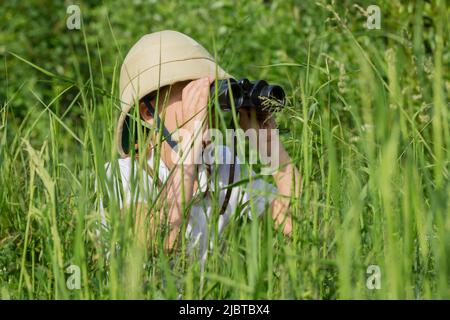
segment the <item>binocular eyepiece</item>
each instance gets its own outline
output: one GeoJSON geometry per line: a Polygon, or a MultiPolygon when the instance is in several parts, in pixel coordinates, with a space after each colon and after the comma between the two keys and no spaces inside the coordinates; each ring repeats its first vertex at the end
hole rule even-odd
{"type": "MultiPolygon", "coordinates": [[[[234,79],[218,80],[217,83],[217,90],[218,100],[220,107],[223,111],[230,111],[233,106],[237,110],[242,107],[251,108],[255,108],[261,111],[273,111],[284,106],[285,104],[285,93],[282,87],[275,85],[270,85],[264,80],[249,81],[248,79],[244,78],[238,81],[234,79]]],[[[210,89],[210,96],[215,98],[216,90],[215,83],[212,83],[210,89]]]]}

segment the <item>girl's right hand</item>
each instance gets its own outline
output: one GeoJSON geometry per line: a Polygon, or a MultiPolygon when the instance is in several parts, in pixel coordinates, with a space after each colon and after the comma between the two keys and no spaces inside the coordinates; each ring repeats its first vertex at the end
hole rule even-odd
{"type": "Polygon", "coordinates": [[[177,120],[181,122],[177,124],[179,137],[178,142],[179,149],[176,156],[178,158],[172,163],[182,165],[175,167],[175,171],[169,178],[166,198],[169,204],[168,220],[170,227],[170,231],[168,236],[165,241],[165,247],[166,251],[171,251],[176,245],[180,230],[184,217],[185,204],[190,202],[192,198],[194,190],[195,168],[195,162],[202,154],[202,141],[203,131],[206,127],[206,123],[207,108],[210,84],[213,78],[202,78],[197,80],[192,81],[185,86],[182,91],[181,107],[179,113],[177,111],[177,120]]]}
{"type": "Polygon", "coordinates": [[[203,134],[207,126],[207,121],[206,121],[208,101],[210,89],[210,84],[214,81],[214,77],[205,77],[200,79],[194,80],[187,84],[182,91],[182,106],[180,111],[181,115],[181,123],[178,124],[179,128],[179,135],[181,138],[180,145],[182,149],[182,153],[186,155],[186,152],[193,151],[186,159],[188,161],[182,161],[186,164],[192,164],[189,159],[192,161],[201,155],[203,134]]]}
{"type": "Polygon", "coordinates": [[[194,80],[187,84],[182,91],[182,118],[185,125],[192,125],[195,121],[199,121],[203,122],[206,118],[208,101],[210,89],[210,85],[214,79],[213,77],[206,77],[194,80]]]}

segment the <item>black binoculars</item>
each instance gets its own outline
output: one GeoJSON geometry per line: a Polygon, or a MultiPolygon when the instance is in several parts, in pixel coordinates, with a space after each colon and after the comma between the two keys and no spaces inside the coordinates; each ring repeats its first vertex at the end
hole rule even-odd
{"type": "MultiPolygon", "coordinates": [[[[264,80],[249,81],[248,79],[244,78],[238,81],[234,79],[218,80],[217,83],[217,90],[218,100],[220,107],[223,111],[230,111],[233,106],[237,110],[242,107],[251,108],[255,108],[259,111],[273,111],[285,105],[285,93],[282,87],[275,85],[270,85],[264,80]]],[[[210,96],[215,97],[216,92],[215,83],[212,83],[210,89],[210,96]]]]}

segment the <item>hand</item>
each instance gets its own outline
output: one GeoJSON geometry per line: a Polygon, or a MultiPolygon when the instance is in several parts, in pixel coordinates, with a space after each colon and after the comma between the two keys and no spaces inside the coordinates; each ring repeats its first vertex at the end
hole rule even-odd
{"type": "Polygon", "coordinates": [[[181,96],[181,109],[176,114],[177,125],[178,145],[179,149],[176,157],[172,154],[172,160],[174,164],[181,164],[181,166],[176,166],[175,170],[168,180],[166,197],[168,204],[168,212],[167,217],[170,229],[164,245],[166,253],[172,250],[176,247],[184,215],[185,204],[190,202],[193,196],[195,172],[194,165],[196,159],[201,156],[202,148],[202,135],[206,125],[207,108],[210,84],[214,79],[207,77],[192,81],[183,88],[181,96]]]}
{"type": "Polygon", "coordinates": [[[244,108],[239,108],[240,120],[240,125],[243,130],[247,130],[251,128],[256,130],[261,129],[276,129],[276,124],[271,113],[263,111],[256,112],[255,108],[244,108]]]}
{"type": "Polygon", "coordinates": [[[177,116],[178,135],[181,141],[180,140],[179,146],[183,154],[190,153],[186,162],[189,163],[189,159],[192,160],[201,155],[202,144],[201,143],[203,134],[206,128],[207,124],[206,120],[208,100],[211,82],[215,80],[212,76],[199,79],[190,82],[183,88],[182,92],[180,113],[177,116]]]}
{"type": "Polygon", "coordinates": [[[285,158],[285,151],[280,142],[277,130],[275,121],[271,113],[258,111],[258,112],[253,108],[242,108],[239,110],[240,118],[240,127],[245,131],[250,130],[248,129],[256,130],[257,145],[254,145],[252,139],[250,139],[251,146],[259,152],[260,156],[269,159],[264,159],[270,161],[272,149],[272,142],[277,143],[273,145],[279,154],[273,155],[277,157],[281,154],[285,158]],[[264,141],[261,140],[260,130],[267,130],[264,141]]]}
{"type": "MultiPolygon", "coordinates": [[[[261,135],[257,134],[258,140],[258,146],[256,146],[261,155],[266,150],[266,154],[269,158],[278,157],[278,170],[272,173],[280,195],[281,197],[273,200],[271,207],[272,217],[277,227],[282,227],[283,233],[287,236],[291,236],[292,232],[292,217],[289,211],[290,198],[299,196],[300,192],[301,182],[300,175],[297,169],[292,163],[288,154],[279,140],[279,136],[276,131],[268,132],[266,141],[259,141],[261,135]],[[270,145],[275,142],[276,138],[278,141],[278,154],[270,154],[270,145]]],[[[254,109],[246,108],[239,109],[240,117],[240,125],[243,130],[253,129],[257,130],[264,129],[271,131],[271,129],[276,129],[276,124],[271,113],[265,112],[258,112],[254,109]]]]}
{"type": "Polygon", "coordinates": [[[214,77],[205,77],[200,79],[194,80],[187,84],[182,91],[182,99],[181,118],[183,123],[178,125],[184,125],[190,128],[195,121],[199,121],[203,122],[206,118],[207,112],[207,107],[210,89],[210,84],[214,81],[214,77]]]}

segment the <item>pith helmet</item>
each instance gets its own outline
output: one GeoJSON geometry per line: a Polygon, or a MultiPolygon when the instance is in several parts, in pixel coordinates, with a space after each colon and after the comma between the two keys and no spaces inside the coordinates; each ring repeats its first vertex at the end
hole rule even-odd
{"type": "Polygon", "coordinates": [[[138,100],[161,87],[182,81],[198,79],[204,77],[214,75],[219,79],[232,78],[224,70],[217,65],[214,59],[203,46],[188,36],[176,31],[166,30],[145,35],[130,49],[123,62],[120,73],[120,89],[121,113],[118,121],[116,137],[118,150],[121,157],[125,157],[129,154],[128,129],[124,127],[125,121],[130,110],[138,100]]]}

